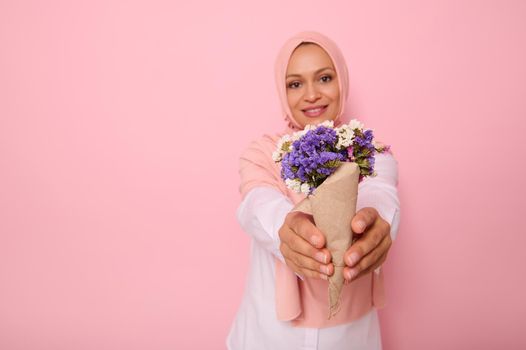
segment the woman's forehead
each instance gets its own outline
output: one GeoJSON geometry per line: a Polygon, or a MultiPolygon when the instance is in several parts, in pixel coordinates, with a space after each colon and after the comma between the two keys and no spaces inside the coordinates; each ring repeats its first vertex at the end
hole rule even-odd
{"type": "Polygon", "coordinates": [[[287,76],[294,75],[309,73],[316,73],[326,68],[334,69],[334,65],[330,56],[323,48],[316,44],[310,45],[299,45],[292,53],[289,59],[287,67],[287,76]]]}

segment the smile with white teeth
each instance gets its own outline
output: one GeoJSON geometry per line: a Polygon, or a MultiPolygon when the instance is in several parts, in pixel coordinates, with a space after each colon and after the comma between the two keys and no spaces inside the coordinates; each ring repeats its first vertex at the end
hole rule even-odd
{"type": "Polygon", "coordinates": [[[310,117],[316,117],[322,114],[326,110],[327,106],[326,104],[325,106],[316,108],[308,109],[303,110],[304,114],[305,114],[310,117]]]}

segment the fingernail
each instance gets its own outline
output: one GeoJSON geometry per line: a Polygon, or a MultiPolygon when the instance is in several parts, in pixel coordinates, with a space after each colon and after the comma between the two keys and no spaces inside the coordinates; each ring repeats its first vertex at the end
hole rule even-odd
{"type": "Polygon", "coordinates": [[[328,280],[328,276],[324,274],[321,274],[320,277],[325,280],[328,280]]]}
{"type": "Polygon", "coordinates": [[[348,262],[349,261],[350,266],[352,266],[359,260],[359,256],[358,253],[354,252],[349,256],[348,262]]]}
{"type": "Polygon", "coordinates": [[[316,253],[316,259],[320,262],[325,264],[327,258],[325,254],[321,252],[317,252],[319,253],[316,253]]]}
{"type": "Polygon", "coordinates": [[[356,274],[356,270],[352,269],[351,269],[348,274],[348,279],[351,280],[353,279],[351,278],[354,278],[356,274]]]}
{"type": "Polygon", "coordinates": [[[317,245],[319,242],[319,238],[316,236],[312,236],[311,239],[311,241],[313,245],[317,245]]]}
{"type": "Polygon", "coordinates": [[[329,270],[327,266],[323,265],[321,265],[320,268],[320,272],[321,272],[327,275],[329,274],[329,270]]]}
{"type": "Polygon", "coordinates": [[[365,228],[366,227],[365,222],[360,220],[360,221],[357,222],[358,229],[361,231],[363,231],[365,228]]]}

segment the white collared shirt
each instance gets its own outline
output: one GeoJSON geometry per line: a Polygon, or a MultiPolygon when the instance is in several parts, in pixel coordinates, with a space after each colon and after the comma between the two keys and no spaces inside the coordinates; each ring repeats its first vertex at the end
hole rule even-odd
{"type": "MultiPolygon", "coordinates": [[[[366,315],[350,323],[321,329],[294,327],[287,322],[277,320],[275,308],[275,286],[274,277],[275,267],[274,256],[285,262],[279,248],[280,242],[278,231],[293,206],[292,202],[277,189],[265,186],[252,188],[237,209],[237,218],[244,232],[252,236],[250,266],[241,303],[230,329],[226,342],[228,350],[312,350],[338,350],[343,349],[382,350],[380,329],[377,310],[373,307],[366,315]]],[[[376,154],[375,169],[378,175],[364,179],[359,185],[356,211],[367,206],[376,208],[381,217],[391,225],[390,232],[393,242],[397,234],[400,217],[400,207],[397,190],[398,178],[398,163],[391,153],[376,154]]]]}

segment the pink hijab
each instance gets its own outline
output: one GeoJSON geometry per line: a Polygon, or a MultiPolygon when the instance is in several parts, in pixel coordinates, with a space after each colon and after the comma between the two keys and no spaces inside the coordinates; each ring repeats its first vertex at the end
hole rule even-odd
{"type": "MultiPolygon", "coordinates": [[[[341,311],[329,320],[327,319],[328,307],[328,281],[306,277],[303,281],[285,264],[275,257],[275,295],[276,315],[279,321],[290,321],[293,326],[298,327],[324,328],[350,322],[366,314],[374,304],[378,309],[384,306],[383,279],[383,268],[379,275],[372,273],[344,286],[341,295],[341,311]]],[[[266,134],[251,143],[241,156],[239,160],[239,171],[241,179],[239,189],[243,199],[251,189],[262,186],[271,187],[279,191],[290,199],[293,204],[299,203],[306,195],[293,192],[287,188],[280,175],[281,171],[281,166],[272,160],[272,153],[276,148],[277,142],[284,133],[291,133],[302,129],[291,113],[287,100],[285,78],[289,58],[296,47],[303,42],[312,42],[317,44],[325,50],[332,59],[338,78],[340,90],[340,112],[333,122],[337,126],[342,123],[341,118],[348,95],[348,71],[344,58],[336,44],[329,38],[319,33],[311,31],[305,31],[296,34],[285,42],[278,54],[275,65],[276,84],[284,115],[287,125],[283,132],[272,135],[266,134]]]]}

